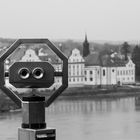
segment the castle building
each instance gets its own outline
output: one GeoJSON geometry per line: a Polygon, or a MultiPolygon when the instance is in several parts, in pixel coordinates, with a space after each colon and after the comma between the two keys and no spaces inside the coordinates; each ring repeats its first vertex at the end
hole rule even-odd
{"type": "Polygon", "coordinates": [[[85,66],[84,70],[85,78],[85,85],[100,85],[101,83],[101,62],[99,58],[99,54],[98,53],[94,53],[89,55],[85,58],[85,66]]]}
{"type": "MultiPolygon", "coordinates": [[[[69,61],[68,66],[69,87],[73,87],[86,86],[84,85],[91,86],[96,86],[100,85],[107,86],[128,84],[132,84],[135,83],[135,65],[130,58],[126,61],[122,60],[123,59],[113,57],[106,55],[101,57],[97,52],[91,54],[84,58],[82,56],[80,53],[80,50],[76,49],[73,49],[71,55],[69,56],[68,63],[69,61]]],[[[60,85],[61,80],[57,80],[55,85],[60,85]]],[[[61,69],[61,65],[59,64],[58,63],[59,69],[61,69]]]]}
{"type": "MultiPolygon", "coordinates": [[[[73,49],[68,59],[68,77],[69,87],[93,86],[104,85],[104,86],[109,85],[116,85],[131,84],[135,83],[135,65],[130,58],[126,61],[123,60],[114,56],[115,55],[105,55],[101,57],[98,52],[94,52],[86,57],[82,57],[80,50],[79,51],[77,48],[73,49]]],[[[62,64],[61,60],[57,57],[50,55],[44,55],[38,56],[33,49],[28,49],[23,56],[20,61],[24,61],[28,62],[35,61],[47,61],[51,63],[54,67],[55,71],[62,71],[62,64]]],[[[62,83],[62,78],[60,77],[55,77],[55,82],[52,88],[58,88],[62,83]]]]}
{"type": "Polygon", "coordinates": [[[123,84],[130,84],[135,83],[135,65],[130,58],[124,63],[124,65],[117,67],[117,75],[116,73],[117,76],[116,77],[117,83],[122,85],[123,84]]]}
{"type": "Polygon", "coordinates": [[[131,84],[135,83],[135,65],[130,58],[126,61],[125,61],[121,59],[112,57],[108,55],[102,56],[102,58],[101,59],[98,53],[93,53],[85,58],[85,85],[118,85],[127,84],[131,84]]]}
{"type": "Polygon", "coordinates": [[[68,70],[69,80],[68,78],[70,86],[80,86],[84,84],[85,77],[84,72],[85,62],[82,56],[81,55],[79,50],[75,48],[76,49],[73,49],[71,54],[68,60],[68,70]]]}

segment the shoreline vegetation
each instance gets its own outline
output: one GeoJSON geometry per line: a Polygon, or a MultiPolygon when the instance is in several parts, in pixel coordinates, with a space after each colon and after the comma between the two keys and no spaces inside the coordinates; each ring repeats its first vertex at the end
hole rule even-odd
{"type": "MultiPolygon", "coordinates": [[[[57,99],[57,100],[61,100],[66,99],[64,100],[83,99],[108,99],[106,98],[112,99],[128,97],[135,97],[140,96],[140,86],[132,85],[128,85],[126,86],[122,86],[116,87],[118,86],[100,87],[94,87],[90,86],[82,87],[71,87],[65,90],[57,99]]],[[[1,91],[0,98],[0,113],[7,112],[19,111],[20,110],[18,106],[10,99],[3,93],[1,91]]],[[[44,96],[47,98],[55,91],[51,91],[45,90],[47,91],[40,91],[40,93],[35,93],[35,94],[40,96],[44,96]]],[[[27,93],[23,93],[19,95],[22,99],[23,96],[29,96],[29,94],[27,93]]]]}

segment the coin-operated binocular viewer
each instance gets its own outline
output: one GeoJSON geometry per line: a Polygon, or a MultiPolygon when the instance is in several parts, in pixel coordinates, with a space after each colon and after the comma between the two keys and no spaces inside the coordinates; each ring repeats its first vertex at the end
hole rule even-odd
{"type": "Polygon", "coordinates": [[[49,107],[50,104],[67,88],[68,84],[68,60],[59,49],[58,49],[47,39],[20,39],[16,41],[10,46],[10,47],[0,58],[0,89],[6,94],[20,107],[22,107],[22,123],[21,128],[18,129],[18,140],[55,140],[55,129],[50,129],[46,127],[45,116],[45,107],[49,107]],[[48,62],[16,62],[10,66],[9,71],[5,73],[4,62],[15,50],[17,48],[22,44],[26,44],[24,43],[37,44],[46,44],[62,61],[62,71],[60,72],[56,72],[53,66],[48,62]],[[47,88],[51,87],[54,83],[54,79],[57,75],[62,77],[62,84],[55,92],[50,95],[48,99],[44,99],[46,98],[41,96],[36,95],[32,95],[24,97],[22,99],[14,92],[5,86],[5,77],[9,77],[9,83],[13,85],[14,87],[19,88],[47,88]]]}

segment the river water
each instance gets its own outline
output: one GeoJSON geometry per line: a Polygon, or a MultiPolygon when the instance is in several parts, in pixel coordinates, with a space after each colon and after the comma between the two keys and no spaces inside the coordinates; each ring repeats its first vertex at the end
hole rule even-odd
{"type": "MultiPolygon", "coordinates": [[[[49,107],[46,111],[46,118],[47,126],[52,128],[56,128],[56,140],[139,140],[140,138],[140,98],[136,97],[128,97],[130,98],[108,99],[97,99],[99,100],[91,99],[76,99],[62,100],[58,100],[49,107]]],[[[15,112],[13,113],[8,113],[0,114],[0,140],[17,140],[17,128],[20,127],[21,121],[21,112],[15,112]]]]}

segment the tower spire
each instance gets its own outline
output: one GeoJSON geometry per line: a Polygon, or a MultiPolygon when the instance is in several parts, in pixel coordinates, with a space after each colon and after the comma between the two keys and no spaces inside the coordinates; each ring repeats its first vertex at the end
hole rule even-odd
{"type": "Polygon", "coordinates": [[[88,56],[90,52],[89,49],[89,43],[87,38],[87,34],[85,32],[85,39],[83,43],[83,57],[84,57],[88,56]]]}
{"type": "Polygon", "coordinates": [[[88,42],[87,37],[87,33],[85,31],[85,41],[88,42]]]}

